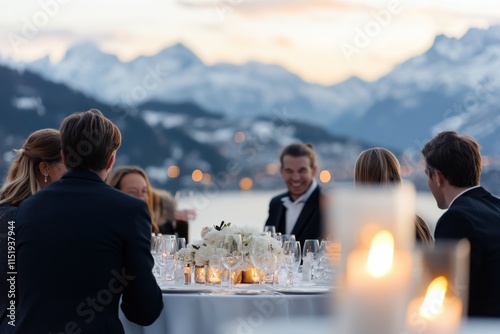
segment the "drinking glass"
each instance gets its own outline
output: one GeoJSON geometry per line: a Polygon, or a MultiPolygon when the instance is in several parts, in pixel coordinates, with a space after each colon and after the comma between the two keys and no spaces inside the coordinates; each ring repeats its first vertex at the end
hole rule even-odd
{"type": "MultiPolygon", "coordinates": [[[[274,262],[276,262],[276,256],[272,253],[269,233],[265,233],[253,234],[250,244],[250,259],[253,265],[263,273],[267,276],[267,272],[270,270],[269,266],[273,265],[274,262]]],[[[259,283],[264,284],[266,280],[262,280],[261,276],[259,276],[259,283]]]]}
{"type": "Polygon", "coordinates": [[[316,265],[315,261],[317,260],[319,251],[319,240],[315,239],[306,239],[304,243],[302,257],[303,257],[302,278],[303,281],[310,281],[311,279],[313,267],[316,265]]]}
{"type": "Polygon", "coordinates": [[[275,237],[276,233],[276,227],[274,226],[273,226],[268,225],[264,226],[264,232],[268,232],[269,233],[271,237],[275,237]]]}
{"type": "Polygon", "coordinates": [[[285,259],[285,267],[287,271],[287,280],[286,287],[293,286],[293,277],[295,272],[297,271],[301,261],[301,251],[300,242],[294,241],[285,241],[283,245],[283,252],[285,259]]]}
{"type": "Polygon", "coordinates": [[[222,247],[224,251],[224,255],[222,257],[222,263],[229,271],[229,289],[232,289],[234,287],[233,276],[233,271],[241,265],[243,261],[242,246],[242,240],[240,234],[228,234],[224,236],[222,247]]]}
{"type": "Polygon", "coordinates": [[[186,239],[184,238],[177,238],[177,251],[183,248],[186,248],[186,239]]]}
{"type": "Polygon", "coordinates": [[[175,238],[171,238],[171,236],[165,235],[161,237],[156,249],[158,264],[162,271],[162,277],[164,281],[168,282],[174,280],[175,268],[175,263],[176,243],[175,238]]]}
{"type": "Polygon", "coordinates": [[[195,220],[196,216],[195,203],[195,199],[194,192],[191,190],[180,190],[175,192],[175,198],[177,206],[177,210],[180,211],[186,211],[186,216],[189,221],[195,220]]]}
{"type": "Polygon", "coordinates": [[[160,272],[160,268],[158,264],[157,257],[157,250],[160,236],[158,236],[153,233],[151,235],[151,254],[154,260],[154,265],[152,271],[156,279],[159,279],[161,273],[160,272]]]}
{"type": "Polygon", "coordinates": [[[282,234],[277,237],[277,238],[281,243],[282,247],[284,244],[284,242],[289,241],[296,241],[295,236],[294,234],[282,234]]]}

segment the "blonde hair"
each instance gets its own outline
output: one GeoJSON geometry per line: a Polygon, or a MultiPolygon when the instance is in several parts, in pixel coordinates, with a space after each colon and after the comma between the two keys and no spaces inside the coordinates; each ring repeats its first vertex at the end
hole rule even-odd
{"type": "Polygon", "coordinates": [[[357,158],[355,166],[355,173],[354,177],[355,183],[384,184],[402,181],[400,170],[401,170],[399,162],[395,155],[387,149],[377,147],[365,150],[357,158]]]}
{"type": "Polygon", "coordinates": [[[24,143],[21,149],[16,150],[17,156],[10,166],[3,185],[0,191],[0,205],[7,203],[17,205],[43,188],[39,182],[41,175],[39,168],[40,162],[53,163],[61,162],[61,139],[59,131],[52,129],[41,129],[30,134],[24,143]]]}
{"type": "Polygon", "coordinates": [[[138,174],[142,176],[146,182],[146,186],[148,195],[148,202],[147,202],[150,213],[152,223],[152,227],[154,232],[158,232],[160,230],[156,224],[155,214],[153,210],[153,201],[152,188],[146,173],[142,168],[134,166],[121,166],[112,170],[106,181],[109,185],[121,191],[121,182],[124,176],[131,174],[138,174]]]}
{"type": "Polygon", "coordinates": [[[152,188],[152,201],[155,220],[156,225],[159,226],[164,225],[167,221],[171,221],[175,229],[175,220],[176,202],[173,196],[167,191],[159,189],[152,188]]]}
{"type": "MultiPolygon", "coordinates": [[[[398,160],[394,154],[385,148],[378,147],[365,150],[358,157],[355,164],[355,172],[354,179],[356,184],[380,184],[399,183],[402,181],[401,172],[401,168],[398,160]]],[[[426,244],[432,244],[433,239],[429,229],[425,221],[417,215],[415,221],[416,235],[419,240],[426,244]]]]}

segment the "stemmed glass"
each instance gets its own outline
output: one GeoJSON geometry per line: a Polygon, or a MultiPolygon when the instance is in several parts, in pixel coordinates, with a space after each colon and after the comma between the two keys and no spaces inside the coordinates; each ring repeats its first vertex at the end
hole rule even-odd
{"type": "Polygon", "coordinates": [[[317,254],[319,253],[319,240],[315,239],[306,239],[304,243],[303,250],[303,273],[302,277],[303,281],[310,281],[311,279],[313,269],[315,265],[315,262],[317,258],[317,254]]]}
{"type": "Polygon", "coordinates": [[[283,247],[284,243],[284,242],[289,241],[296,241],[295,235],[293,234],[282,234],[278,236],[277,237],[277,241],[278,239],[283,247]]]}
{"type": "Polygon", "coordinates": [[[151,254],[154,260],[154,265],[152,271],[156,279],[159,279],[160,275],[161,275],[160,270],[157,259],[157,254],[158,244],[160,241],[161,236],[158,236],[153,233],[151,235],[151,254]]]}
{"type": "MultiPolygon", "coordinates": [[[[267,279],[272,269],[273,274],[276,269],[277,263],[277,259],[276,255],[272,252],[270,239],[269,233],[264,233],[254,234],[252,237],[250,249],[250,259],[253,265],[262,272],[263,272],[267,279]]],[[[259,275],[259,283],[264,284],[266,280],[263,280],[259,275]]]]}
{"type": "Polygon", "coordinates": [[[265,226],[264,227],[264,232],[265,232],[269,233],[270,237],[273,237],[274,238],[276,234],[276,228],[275,226],[267,225],[265,226]]]}
{"type": "Polygon", "coordinates": [[[194,192],[190,190],[180,190],[175,192],[175,198],[177,206],[177,211],[186,211],[186,217],[189,221],[193,221],[196,217],[195,203],[195,199],[194,192]]]}
{"type": "Polygon", "coordinates": [[[285,257],[285,265],[287,272],[287,279],[286,286],[288,287],[293,286],[293,277],[295,272],[297,272],[300,265],[301,259],[301,249],[300,242],[294,241],[285,241],[283,245],[283,253],[285,257]]]}
{"type": "Polygon", "coordinates": [[[241,265],[243,261],[242,246],[242,239],[240,234],[226,234],[223,240],[222,247],[224,251],[222,258],[222,263],[229,271],[229,291],[234,287],[233,272],[236,269],[241,265]]]}

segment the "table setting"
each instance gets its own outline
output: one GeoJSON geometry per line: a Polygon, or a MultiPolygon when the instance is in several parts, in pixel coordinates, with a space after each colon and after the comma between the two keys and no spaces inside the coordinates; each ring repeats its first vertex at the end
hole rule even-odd
{"type": "Polygon", "coordinates": [[[203,229],[201,239],[179,248],[173,236],[163,235],[154,235],[152,241],[152,253],[155,263],[153,270],[159,286],[163,293],[164,308],[158,319],[150,326],[143,327],[129,322],[120,312],[120,317],[126,334],[155,334],[159,333],[210,334],[219,333],[224,324],[235,320],[240,321],[238,325],[250,329],[259,327],[270,318],[283,317],[290,319],[299,316],[328,316],[333,287],[332,270],[319,269],[320,257],[328,255],[318,249],[311,263],[315,267],[305,270],[310,273],[304,276],[300,246],[288,236],[284,237],[246,227],[241,227],[221,223],[220,225],[203,229]],[[290,252],[284,250],[283,243],[294,242],[290,252]]]}
{"type": "Polygon", "coordinates": [[[152,235],[152,254],[156,264],[153,270],[158,283],[163,292],[167,293],[230,294],[307,294],[330,293],[333,289],[333,269],[328,258],[328,240],[307,240],[303,251],[293,235],[280,235],[270,230],[262,232],[254,228],[234,226],[230,223],[223,222],[210,228],[206,227],[202,230],[201,239],[186,245],[177,243],[174,235],[152,235]]]}

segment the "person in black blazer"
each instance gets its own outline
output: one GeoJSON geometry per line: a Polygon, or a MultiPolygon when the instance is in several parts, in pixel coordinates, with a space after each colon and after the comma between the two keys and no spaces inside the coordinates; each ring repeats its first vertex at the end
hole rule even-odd
{"type": "Polygon", "coordinates": [[[281,169],[281,175],[288,189],[288,191],[275,197],[270,201],[268,218],[265,224],[267,226],[275,226],[277,232],[284,234],[294,234],[298,242],[300,240],[302,247],[306,239],[317,239],[321,240],[324,236],[325,231],[321,209],[321,200],[322,196],[321,191],[315,180],[317,174],[316,155],[311,145],[300,143],[292,143],[283,149],[280,156],[281,169]]]}
{"type": "Polygon", "coordinates": [[[469,295],[468,312],[469,316],[500,317],[500,199],[493,196],[480,186],[481,164],[481,156],[479,146],[474,138],[449,131],[439,134],[424,146],[422,150],[426,163],[426,173],[428,177],[428,185],[440,209],[448,209],[437,222],[434,235],[437,243],[444,239],[460,239],[465,238],[469,240],[471,252],[470,257],[469,295]]]}
{"type": "Polygon", "coordinates": [[[104,182],[115,160],[115,155],[121,143],[121,135],[117,127],[96,109],[71,115],[64,119],[60,128],[63,158],[69,170],[62,178],[21,203],[16,214],[16,236],[18,304],[16,312],[16,333],[125,333],[118,316],[118,306],[121,297],[121,308],[125,316],[131,321],[143,326],[152,324],[161,313],[163,306],[162,294],[152,273],[153,259],[150,252],[151,220],[147,204],[108,185],[104,182]]]}

